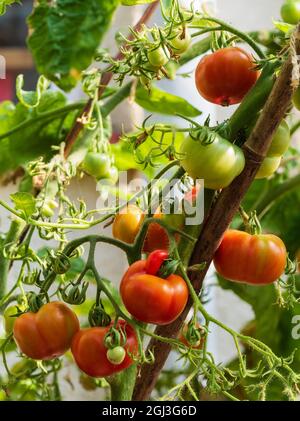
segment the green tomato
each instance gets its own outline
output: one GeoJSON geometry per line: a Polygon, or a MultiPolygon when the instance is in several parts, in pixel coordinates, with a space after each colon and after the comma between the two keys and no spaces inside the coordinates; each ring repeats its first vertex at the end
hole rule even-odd
{"type": "Polygon", "coordinates": [[[270,148],[268,152],[268,157],[279,157],[284,155],[287,151],[290,145],[291,137],[290,133],[290,129],[286,121],[284,120],[283,120],[277,130],[272,140],[272,142],[270,148]]]}
{"type": "Polygon", "coordinates": [[[240,148],[232,144],[227,140],[216,134],[213,142],[208,144],[202,144],[200,140],[194,140],[191,136],[186,137],[181,146],[180,152],[182,155],[181,164],[188,174],[188,175],[194,179],[204,179],[204,183],[206,188],[214,190],[224,188],[230,185],[233,180],[243,171],[245,164],[244,154],[240,148]]]}
{"type": "Polygon", "coordinates": [[[16,320],[16,314],[20,313],[19,312],[18,307],[14,305],[14,306],[7,307],[3,314],[4,320],[4,325],[5,331],[7,335],[11,334],[13,331],[14,324],[16,320]]]}
{"type": "Polygon", "coordinates": [[[148,58],[149,62],[152,66],[156,68],[160,68],[164,66],[169,62],[170,58],[170,54],[166,47],[158,46],[148,51],[148,58]]]}
{"type": "Polygon", "coordinates": [[[186,28],[185,33],[184,35],[182,27],[181,29],[175,31],[171,36],[171,38],[169,42],[175,54],[180,55],[186,52],[188,49],[191,43],[191,36],[188,30],[186,28]]]}
{"type": "Polygon", "coordinates": [[[296,24],[299,22],[300,18],[300,1],[296,0],[289,0],[284,3],[281,9],[281,16],[284,22],[291,24],[296,24]]]}
{"type": "Polygon", "coordinates": [[[296,108],[300,111],[300,86],[295,92],[293,96],[293,103],[296,108]]]}
{"type": "Polygon", "coordinates": [[[279,168],[281,161],[281,157],[266,157],[263,162],[255,178],[258,179],[262,179],[271,177],[277,170],[279,168]]]}
{"type": "Polygon", "coordinates": [[[124,348],[120,346],[118,346],[116,347],[108,350],[107,353],[107,358],[111,364],[117,365],[121,364],[124,360],[126,356],[126,352],[124,348]]]}
{"type": "Polygon", "coordinates": [[[98,179],[107,177],[109,175],[110,165],[110,160],[109,156],[103,153],[93,152],[88,152],[82,164],[82,167],[85,172],[90,175],[98,179]]]}

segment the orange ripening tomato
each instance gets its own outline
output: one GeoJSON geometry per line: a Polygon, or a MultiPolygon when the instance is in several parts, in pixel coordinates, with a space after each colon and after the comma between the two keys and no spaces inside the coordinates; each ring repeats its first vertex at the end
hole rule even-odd
{"type": "Polygon", "coordinates": [[[275,282],[284,272],[287,259],[287,253],[285,245],[279,237],[269,234],[253,235],[237,230],[228,230],[225,234],[221,243],[214,257],[214,264],[218,273],[223,277],[229,280],[256,285],[266,285],[275,282]]]}
{"type": "Polygon", "coordinates": [[[13,333],[17,344],[22,352],[27,356],[33,359],[40,360],[48,360],[53,359],[62,355],[70,348],[73,337],[79,329],[79,322],[77,317],[73,311],[62,302],[51,302],[42,306],[37,313],[28,312],[23,314],[17,318],[14,324],[13,333]]]}
{"type": "Polygon", "coordinates": [[[122,209],[116,216],[113,223],[113,236],[117,239],[129,244],[133,244],[137,235],[139,231],[144,218],[144,214],[142,210],[137,206],[130,203],[126,208],[122,209]]]}
{"type": "Polygon", "coordinates": [[[258,71],[254,70],[255,65],[250,55],[239,47],[227,47],[204,57],[199,63],[197,67],[195,76],[196,86],[201,96],[210,102],[218,105],[227,106],[240,103],[248,92],[256,82],[259,75],[258,71]]]}
{"type": "Polygon", "coordinates": [[[108,349],[105,345],[105,337],[113,323],[111,325],[104,327],[93,327],[80,330],[73,338],[71,350],[77,365],[83,372],[92,377],[105,377],[110,376],[127,368],[134,363],[129,354],[136,355],[138,352],[138,342],[136,334],[133,328],[123,320],[119,320],[116,327],[124,330],[126,334],[126,344],[123,346],[126,352],[126,356],[120,364],[114,364],[109,361],[107,357],[107,353],[108,349]]]}
{"type": "Polygon", "coordinates": [[[165,325],[171,323],[181,314],[185,307],[188,299],[188,288],[183,278],[177,275],[173,274],[163,278],[158,275],[160,269],[157,264],[157,259],[153,259],[153,253],[161,253],[165,251],[157,250],[150,254],[147,260],[141,260],[134,263],[127,270],[122,279],[120,287],[120,293],[124,304],[129,313],[135,318],[140,321],[160,325],[165,325]],[[147,263],[152,260],[154,269],[147,263]]]}

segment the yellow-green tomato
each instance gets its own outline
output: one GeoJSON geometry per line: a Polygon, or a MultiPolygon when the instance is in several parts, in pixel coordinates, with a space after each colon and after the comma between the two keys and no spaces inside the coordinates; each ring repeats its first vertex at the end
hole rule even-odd
{"type": "Polygon", "coordinates": [[[263,162],[255,178],[258,179],[262,179],[271,177],[277,170],[279,168],[281,161],[281,157],[266,157],[263,162]]]}
{"type": "Polygon", "coordinates": [[[156,68],[160,68],[167,64],[169,62],[170,58],[170,54],[166,47],[160,46],[155,46],[155,47],[149,50],[148,53],[148,58],[149,62],[152,66],[156,68]]]}
{"type": "Polygon", "coordinates": [[[175,54],[180,55],[187,51],[191,43],[191,36],[188,30],[186,29],[181,28],[176,30],[175,30],[173,34],[171,36],[170,42],[169,42],[175,54]]]}
{"type": "Polygon", "coordinates": [[[245,160],[244,155],[241,149],[215,133],[215,137],[213,142],[204,145],[200,140],[196,140],[190,136],[186,137],[181,146],[180,152],[182,157],[181,164],[188,174],[188,175],[194,179],[204,179],[204,184],[206,188],[214,190],[224,188],[230,185],[233,180],[243,171],[245,164],[245,160]]]}
{"type": "Polygon", "coordinates": [[[277,130],[272,141],[270,148],[268,152],[268,157],[279,157],[284,155],[287,151],[290,145],[291,137],[290,133],[290,129],[286,121],[284,120],[283,120],[277,130]]]}

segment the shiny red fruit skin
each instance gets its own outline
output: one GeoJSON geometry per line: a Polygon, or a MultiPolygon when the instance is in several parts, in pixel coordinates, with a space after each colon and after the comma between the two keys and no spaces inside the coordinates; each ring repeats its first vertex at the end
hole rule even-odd
{"type": "Polygon", "coordinates": [[[269,234],[253,235],[237,230],[228,230],[225,234],[221,243],[214,257],[214,264],[217,271],[223,278],[233,281],[255,285],[267,285],[276,281],[284,272],[287,259],[286,247],[280,238],[274,235],[269,234]]]}
{"type": "Polygon", "coordinates": [[[77,317],[73,311],[62,302],[50,302],[41,307],[37,313],[29,312],[23,314],[16,319],[13,331],[14,337],[21,351],[27,356],[33,359],[40,360],[49,360],[61,356],[70,348],[73,337],[79,329],[79,322],[77,317]]]}
{"type": "Polygon", "coordinates": [[[73,338],[71,350],[77,365],[83,372],[92,377],[96,377],[97,378],[110,376],[127,368],[133,364],[133,361],[128,352],[133,355],[138,353],[138,342],[134,328],[121,319],[117,325],[125,330],[127,339],[124,349],[126,350],[126,356],[122,363],[117,365],[110,362],[107,357],[107,347],[105,346],[104,339],[112,324],[106,327],[93,327],[80,330],[73,338]]]}
{"type": "Polygon", "coordinates": [[[210,102],[218,105],[227,106],[240,103],[248,92],[256,82],[259,75],[258,71],[254,70],[254,64],[250,55],[243,50],[237,47],[227,47],[204,57],[199,63],[196,69],[195,79],[197,88],[201,96],[210,102]]]}
{"type": "Polygon", "coordinates": [[[120,293],[124,304],[129,313],[135,318],[140,321],[160,325],[165,325],[170,323],[176,319],[183,311],[187,302],[189,293],[188,288],[184,280],[180,276],[172,274],[165,279],[157,276],[151,275],[146,272],[147,260],[141,260],[132,264],[124,275],[121,282],[120,289],[120,293]]]}

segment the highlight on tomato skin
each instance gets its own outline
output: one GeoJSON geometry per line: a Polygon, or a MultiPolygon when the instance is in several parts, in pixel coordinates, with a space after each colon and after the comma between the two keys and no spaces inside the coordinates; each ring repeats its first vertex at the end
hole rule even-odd
{"type": "Polygon", "coordinates": [[[256,82],[260,73],[254,69],[255,64],[251,56],[245,51],[237,47],[227,47],[216,51],[211,54],[204,56],[199,63],[196,69],[195,78],[196,86],[201,96],[208,101],[215,104],[225,106],[239,104],[256,82]]]}
{"type": "Polygon", "coordinates": [[[126,337],[126,342],[124,346],[126,353],[120,364],[112,363],[107,356],[108,349],[105,344],[105,338],[114,322],[105,327],[94,327],[82,329],[73,337],[71,350],[76,363],[81,370],[89,376],[98,378],[110,376],[119,372],[129,367],[133,364],[133,360],[131,356],[138,355],[138,341],[135,331],[132,326],[127,323],[123,320],[119,320],[116,327],[124,330],[126,337]]]}
{"type": "Polygon", "coordinates": [[[255,285],[267,285],[273,283],[279,279],[284,273],[287,261],[287,253],[285,245],[279,237],[271,234],[266,234],[252,235],[246,232],[235,230],[227,230],[214,257],[214,264],[217,271],[221,276],[228,280],[255,285]]]}

